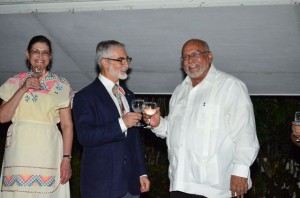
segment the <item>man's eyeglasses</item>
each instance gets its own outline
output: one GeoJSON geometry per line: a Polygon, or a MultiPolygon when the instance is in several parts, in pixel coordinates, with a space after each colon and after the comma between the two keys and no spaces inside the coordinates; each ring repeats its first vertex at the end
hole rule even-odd
{"type": "Polygon", "coordinates": [[[43,57],[50,57],[51,54],[50,51],[42,51],[34,49],[35,50],[31,50],[30,53],[31,54],[34,56],[40,56],[41,55],[43,57]]]}
{"type": "Polygon", "coordinates": [[[130,64],[132,60],[132,58],[127,56],[126,58],[122,57],[116,59],[110,58],[102,58],[105,59],[115,61],[117,61],[123,64],[126,62],[128,63],[126,64],[130,64]]]}
{"type": "Polygon", "coordinates": [[[201,57],[202,54],[207,53],[210,51],[206,51],[202,52],[196,51],[198,52],[195,52],[190,55],[186,55],[182,57],[181,58],[182,61],[187,61],[192,58],[197,58],[201,57]]]}

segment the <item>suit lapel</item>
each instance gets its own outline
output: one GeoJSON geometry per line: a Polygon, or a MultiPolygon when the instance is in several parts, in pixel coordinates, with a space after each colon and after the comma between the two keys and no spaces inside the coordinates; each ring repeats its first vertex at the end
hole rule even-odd
{"type": "Polygon", "coordinates": [[[100,78],[96,78],[96,80],[94,82],[95,89],[95,93],[101,100],[105,104],[112,107],[112,111],[117,115],[119,115],[119,113],[118,109],[115,104],[115,103],[108,92],[103,84],[99,79],[100,78]]]}

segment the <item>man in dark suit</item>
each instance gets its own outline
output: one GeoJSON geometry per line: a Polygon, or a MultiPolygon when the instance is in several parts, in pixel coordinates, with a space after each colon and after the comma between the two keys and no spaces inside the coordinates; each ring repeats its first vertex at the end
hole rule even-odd
{"type": "Polygon", "coordinates": [[[125,45],[113,40],[99,42],[97,46],[96,53],[96,60],[101,70],[99,76],[91,84],[84,88],[76,94],[73,102],[73,110],[76,129],[79,142],[83,147],[83,151],[81,167],[81,180],[80,185],[82,198],[125,198],[139,197],[139,193],[149,191],[150,183],[147,176],[140,139],[140,129],[133,126],[142,118],[141,114],[132,112],[130,106],[131,102],[134,98],[134,94],[126,88],[119,87],[119,80],[125,80],[127,77],[127,71],[131,58],[127,56],[125,45]]]}

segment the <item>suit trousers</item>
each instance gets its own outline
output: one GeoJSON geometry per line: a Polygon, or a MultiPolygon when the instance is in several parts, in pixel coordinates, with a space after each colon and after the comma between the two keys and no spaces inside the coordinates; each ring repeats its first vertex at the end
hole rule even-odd
{"type": "Polygon", "coordinates": [[[125,196],[121,197],[124,198],[140,198],[140,196],[138,195],[133,195],[128,192],[127,192],[125,196]]]}

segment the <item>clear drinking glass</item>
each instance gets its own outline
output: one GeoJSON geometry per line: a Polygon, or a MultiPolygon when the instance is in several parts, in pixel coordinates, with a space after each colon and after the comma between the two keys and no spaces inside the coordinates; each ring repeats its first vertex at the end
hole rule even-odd
{"type": "Polygon", "coordinates": [[[33,71],[32,76],[32,77],[37,78],[39,79],[42,75],[42,71],[41,66],[36,66],[32,68],[32,73],[33,71]]]}
{"type": "Polygon", "coordinates": [[[152,128],[150,124],[151,118],[151,116],[155,114],[157,106],[157,103],[155,102],[145,102],[144,109],[145,114],[149,115],[150,116],[148,120],[148,125],[143,128],[151,129],[152,128]]]}
{"type": "MultiPolygon", "coordinates": [[[[298,123],[299,126],[300,124],[300,110],[299,112],[295,112],[295,116],[294,121],[298,123]]],[[[300,143],[300,137],[295,140],[297,141],[295,142],[300,143]]]]}
{"type": "MultiPolygon", "coordinates": [[[[142,113],[144,108],[144,102],[145,104],[144,100],[140,99],[134,99],[136,100],[132,100],[131,106],[132,106],[133,111],[138,113],[142,113]]],[[[139,127],[144,126],[139,120],[138,123],[134,126],[139,127]]]]}

